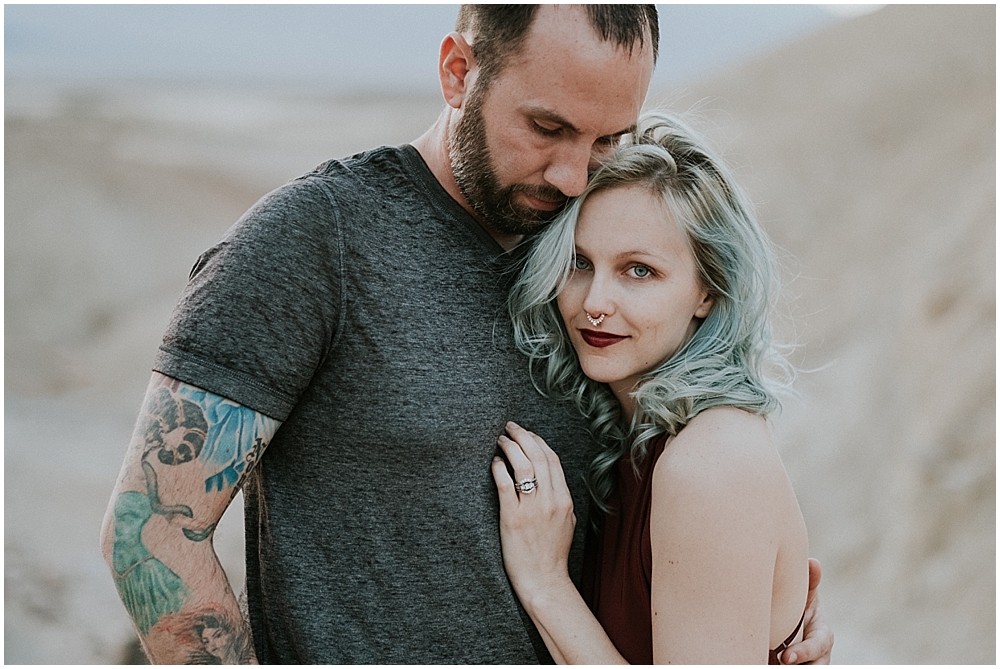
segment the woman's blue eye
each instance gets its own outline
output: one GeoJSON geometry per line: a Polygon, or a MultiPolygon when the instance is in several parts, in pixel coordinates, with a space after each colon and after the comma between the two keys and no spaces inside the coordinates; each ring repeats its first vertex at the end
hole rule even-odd
{"type": "Polygon", "coordinates": [[[633,275],[638,278],[644,278],[650,275],[651,271],[648,267],[641,265],[637,265],[632,268],[633,275]]]}
{"type": "Polygon", "coordinates": [[[585,270],[589,269],[589,263],[584,259],[577,257],[574,262],[574,268],[577,270],[585,270]]]}

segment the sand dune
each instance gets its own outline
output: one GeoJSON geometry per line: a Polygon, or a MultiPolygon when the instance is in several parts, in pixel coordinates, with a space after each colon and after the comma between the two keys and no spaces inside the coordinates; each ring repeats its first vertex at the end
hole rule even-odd
{"type": "MultiPolygon", "coordinates": [[[[778,424],[785,461],[800,494],[814,553],[825,565],[823,597],[837,636],[834,661],[857,663],[993,663],[995,650],[995,7],[889,6],[680,93],[668,92],[679,107],[701,100],[720,145],[739,166],[776,241],[787,251],[791,315],[785,331],[798,342],[797,361],[819,371],[803,375],[800,400],[792,401],[778,424]]],[[[336,100],[285,91],[214,90],[146,85],[84,90],[32,82],[6,82],[5,144],[5,661],[12,663],[104,663],[122,660],[132,633],[97,549],[97,532],[163,328],[193,260],[265,191],[331,157],[416,137],[437,115],[439,97],[336,100]]],[[[236,509],[221,524],[217,545],[233,581],[240,581],[241,522],[236,509]]]]}

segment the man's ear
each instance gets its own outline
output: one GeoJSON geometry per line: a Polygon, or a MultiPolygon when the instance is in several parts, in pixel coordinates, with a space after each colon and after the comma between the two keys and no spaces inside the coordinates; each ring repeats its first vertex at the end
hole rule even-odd
{"type": "Polygon", "coordinates": [[[455,31],[445,37],[440,47],[439,62],[439,75],[443,97],[448,105],[454,108],[459,109],[472,86],[478,73],[471,46],[463,36],[455,31]]]}

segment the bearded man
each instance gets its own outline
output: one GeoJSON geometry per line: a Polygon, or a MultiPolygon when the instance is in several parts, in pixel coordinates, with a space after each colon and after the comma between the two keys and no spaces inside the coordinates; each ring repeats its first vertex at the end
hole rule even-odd
{"type": "MultiPolygon", "coordinates": [[[[497,438],[507,421],[546,429],[570,479],[577,511],[584,516],[588,504],[581,480],[591,442],[583,422],[571,409],[538,396],[514,345],[505,307],[511,271],[529,237],[585,187],[587,176],[636,122],[653,70],[658,44],[657,15],[652,5],[536,6],[462,6],[456,28],[440,46],[439,75],[446,105],[434,126],[409,146],[382,147],[327,164],[265,196],[198,260],[161,345],[140,424],[161,423],[162,394],[202,407],[207,424],[206,447],[182,475],[160,476],[152,492],[142,469],[146,432],[136,430],[105,520],[102,546],[112,569],[134,554],[155,558],[171,572],[125,603],[153,662],[194,662],[201,650],[183,642],[198,636],[178,622],[208,611],[239,620],[237,601],[211,547],[211,533],[193,533],[190,527],[213,528],[238,490],[244,490],[247,536],[247,614],[250,631],[236,655],[271,663],[551,663],[539,635],[514,596],[504,571],[497,528],[498,504],[490,473],[497,438]],[[187,513],[132,515],[116,499],[137,493],[187,513]]],[[[825,659],[833,642],[829,630],[817,616],[806,641],[796,649],[803,660],[825,659]]],[[[584,523],[580,523],[570,562],[579,578],[584,523]]]]}

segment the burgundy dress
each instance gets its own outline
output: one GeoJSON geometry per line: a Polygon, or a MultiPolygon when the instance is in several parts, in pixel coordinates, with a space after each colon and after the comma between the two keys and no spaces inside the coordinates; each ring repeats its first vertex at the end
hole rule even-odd
{"type": "MultiPolygon", "coordinates": [[[[652,476],[655,465],[664,448],[665,434],[651,444],[645,458],[638,465],[638,477],[629,456],[623,457],[616,465],[616,486],[608,500],[612,512],[605,517],[602,534],[588,536],[585,550],[582,595],[617,649],[628,662],[634,664],[652,664],[651,585],[652,559],[650,527],[652,476]]],[[[777,655],[796,637],[798,626],[786,642],[770,652],[769,664],[778,664],[777,655]]]]}

